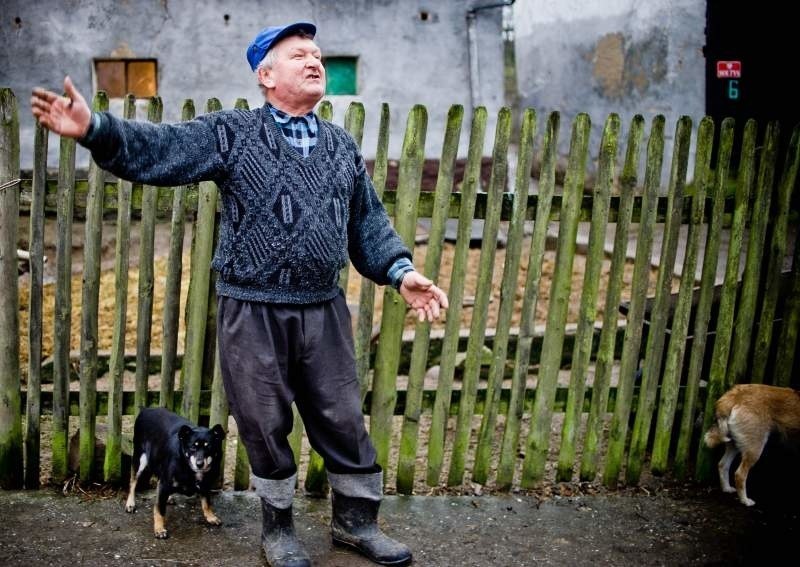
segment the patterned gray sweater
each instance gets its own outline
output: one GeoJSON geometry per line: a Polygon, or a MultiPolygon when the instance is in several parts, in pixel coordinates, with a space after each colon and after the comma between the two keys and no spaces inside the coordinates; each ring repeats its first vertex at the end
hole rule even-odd
{"type": "Polygon", "coordinates": [[[392,227],[385,210],[375,192],[358,147],[345,130],[321,119],[318,143],[306,159],[288,144],[266,106],[258,109],[214,112],[184,123],[155,125],[143,122],[124,121],[107,113],[93,114],[93,125],[81,143],[86,146],[99,166],[126,180],[162,186],[173,186],[212,179],[221,190],[222,204],[220,235],[212,265],[219,273],[216,290],[220,295],[256,302],[305,304],[331,300],[338,292],[338,273],[350,257],[359,273],[381,285],[389,283],[387,271],[398,258],[412,256],[392,227]]]}

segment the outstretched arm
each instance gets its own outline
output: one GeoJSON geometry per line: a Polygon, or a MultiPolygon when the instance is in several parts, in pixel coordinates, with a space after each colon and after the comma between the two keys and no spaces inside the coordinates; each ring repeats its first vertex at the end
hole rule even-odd
{"type": "Polygon", "coordinates": [[[440,317],[440,309],[448,309],[448,299],[444,291],[437,286],[433,282],[416,271],[410,271],[404,275],[400,286],[399,292],[408,305],[417,312],[419,321],[427,320],[431,322],[440,317]]]}
{"type": "Polygon", "coordinates": [[[61,96],[53,92],[40,88],[35,88],[32,93],[31,104],[33,114],[42,126],[62,136],[79,139],[84,137],[88,131],[91,123],[91,111],[84,98],[75,87],[68,75],[64,80],[64,91],[67,96],[61,96]]]}

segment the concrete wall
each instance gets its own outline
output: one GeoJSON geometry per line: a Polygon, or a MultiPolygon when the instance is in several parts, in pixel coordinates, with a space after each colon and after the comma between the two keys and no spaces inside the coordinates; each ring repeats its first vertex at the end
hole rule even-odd
{"type": "Polygon", "coordinates": [[[680,115],[690,115],[695,127],[704,114],[705,86],[705,61],[702,51],[705,40],[705,2],[696,0],[564,0],[557,2],[541,0],[520,0],[514,5],[518,78],[522,107],[531,106],[538,110],[544,124],[544,114],[556,109],[562,112],[561,151],[567,152],[571,121],[578,112],[588,112],[592,120],[592,159],[596,159],[603,124],[609,113],[616,112],[621,116],[625,137],[631,118],[638,112],[644,116],[648,125],[656,114],[664,114],[667,120],[666,131],[668,137],[664,170],[668,173],[675,125],[680,115]]]}
{"type": "MultiPolygon", "coordinates": [[[[262,27],[299,20],[311,20],[319,26],[317,41],[325,55],[358,56],[358,97],[331,96],[339,124],[351,99],[364,102],[367,113],[364,146],[366,156],[374,155],[381,102],[389,102],[392,112],[390,154],[399,156],[407,112],[416,103],[426,104],[429,114],[427,155],[439,156],[446,114],[450,104],[462,103],[467,111],[463,137],[469,132],[470,102],[466,12],[471,6],[487,2],[456,0],[425,2],[413,0],[350,0],[333,2],[318,0],[239,1],[206,3],[189,0],[62,0],[3,0],[0,27],[0,85],[13,88],[20,102],[23,169],[32,166],[33,120],[29,111],[29,91],[37,85],[60,91],[64,75],[69,74],[85,96],[92,92],[92,59],[98,57],[150,57],[158,59],[158,90],[164,102],[165,121],[178,121],[183,100],[191,97],[201,112],[208,97],[216,97],[229,109],[238,97],[247,98],[252,108],[263,101],[245,57],[246,46],[262,27]]],[[[501,9],[481,11],[478,21],[481,87],[479,104],[485,104],[493,116],[503,101],[501,9]]],[[[58,142],[52,141],[50,165],[54,165],[58,142]]],[[[89,158],[82,150],[77,159],[84,166],[89,158]]],[[[491,150],[491,133],[487,138],[487,155],[491,150]]]]}

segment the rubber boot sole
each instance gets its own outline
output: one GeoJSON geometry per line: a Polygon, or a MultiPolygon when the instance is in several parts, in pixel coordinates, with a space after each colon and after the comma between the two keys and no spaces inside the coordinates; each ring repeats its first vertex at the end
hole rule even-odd
{"type": "Polygon", "coordinates": [[[356,551],[373,562],[381,565],[392,566],[401,566],[410,564],[413,560],[413,556],[408,558],[395,561],[382,561],[368,555],[359,547],[356,544],[332,537],[333,546],[351,549],[356,551]]]}

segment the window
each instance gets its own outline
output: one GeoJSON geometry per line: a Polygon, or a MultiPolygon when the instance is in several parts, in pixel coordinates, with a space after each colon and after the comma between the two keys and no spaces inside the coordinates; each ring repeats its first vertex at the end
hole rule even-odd
{"type": "Polygon", "coordinates": [[[327,57],[322,60],[326,70],[327,78],[326,95],[353,95],[357,94],[357,57],[327,57]]]}
{"type": "Polygon", "coordinates": [[[105,91],[110,98],[121,98],[130,93],[139,98],[147,98],[157,95],[157,60],[153,59],[95,59],[94,64],[96,90],[105,91]]]}

